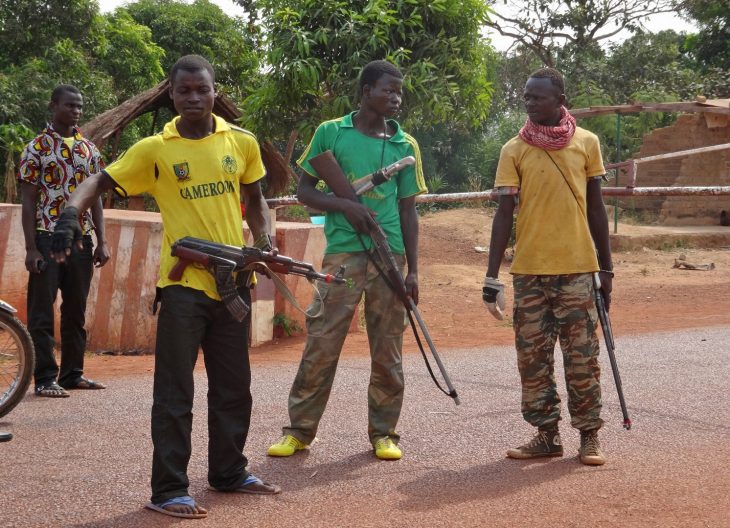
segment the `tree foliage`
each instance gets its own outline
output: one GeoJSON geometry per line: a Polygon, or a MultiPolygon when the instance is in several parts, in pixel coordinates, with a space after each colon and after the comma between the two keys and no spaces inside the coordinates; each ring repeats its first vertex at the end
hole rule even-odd
{"type": "Polygon", "coordinates": [[[149,88],[159,82],[164,76],[162,64],[166,52],[152,40],[151,30],[146,26],[139,24],[124,10],[118,11],[102,19],[94,50],[97,65],[100,69],[113,75],[117,100],[121,102],[149,88]]]}
{"type": "Polygon", "coordinates": [[[405,74],[405,98],[401,118],[408,124],[454,123],[464,126],[475,126],[486,117],[490,102],[491,86],[487,78],[491,49],[479,31],[488,16],[488,8],[483,0],[371,0],[367,2],[348,2],[341,0],[263,0],[258,2],[267,38],[266,43],[267,73],[261,85],[246,101],[244,107],[248,125],[268,136],[285,136],[294,128],[304,135],[310,135],[318,122],[343,114],[353,108],[358,74],[366,63],[375,59],[387,59],[399,66],[405,74]]]}
{"type": "Polygon", "coordinates": [[[71,38],[82,50],[91,46],[90,36],[97,28],[99,4],[94,0],[0,0],[0,56],[0,68],[24,63],[31,58],[43,55],[43,51],[60,39],[71,38]]]}
{"type": "Polygon", "coordinates": [[[682,11],[698,22],[700,28],[698,33],[688,39],[688,48],[695,56],[700,64],[707,69],[712,68],[718,68],[724,70],[730,70],[730,7],[727,0],[685,0],[680,2],[680,7],[682,11]]]}
{"type": "Polygon", "coordinates": [[[161,62],[162,68],[166,73],[178,58],[187,54],[199,54],[210,60],[216,71],[216,82],[239,97],[248,93],[258,76],[259,58],[257,50],[258,34],[252,31],[243,19],[229,16],[218,7],[207,0],[196,0],[191,4],[170,0],[140,0],[128,5],[125,9],[137,23],[150,28],[153,41],[166,52],[161,62]]]}

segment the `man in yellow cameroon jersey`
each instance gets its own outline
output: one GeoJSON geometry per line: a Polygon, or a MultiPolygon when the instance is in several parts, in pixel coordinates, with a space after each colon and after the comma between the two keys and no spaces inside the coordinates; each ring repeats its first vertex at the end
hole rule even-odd
{"type": "MultiPolygon", "coordinates": [[[[179,115],[166,125],[162,133],[143,139],[133,146],[117,161],[79,186],[64,210],[53,240],[54,257],[62,262],[78,233],[77,210],[83,210],[105,190],[113,189],[122,194],[150,193],[159,205],[164,229],[158,286],[161,304],[157,328],[151,431],[153,444],[152,493],[148,508],[171,516],[191,518],[205,517],[208,513],[188,493],[187,467],[191,452],[193,373],[199,347],[203,349],[208,382],[209,469],[208,480],[211,488],[220,491],[266,494],[278,493],[280,488],[262,481],[246,471],[247,459],[242,453],[249,429],[252,400],[250,390],[251,376],[247,344],[249,321],[236,322],[220,299],[213,276],[205,269],[188,266],[178,282],[167,277],[176,260],[170,253],[171,244],[179,238],[190,236],[239,247],[244,243],[241,222],[240,198],[243,193],[247,222],[256,241],[269,234],[268,209],[259,186],[265,172],[257,140],[250,132],[231,125],[212,113],[215,96],[213,67],[202,56],[188,55],[179,59],[170,71],[170,96],[179,115]]],[[[240,288],[239,293],[244,301],[250,302],[249,288],[240,288]]]]}

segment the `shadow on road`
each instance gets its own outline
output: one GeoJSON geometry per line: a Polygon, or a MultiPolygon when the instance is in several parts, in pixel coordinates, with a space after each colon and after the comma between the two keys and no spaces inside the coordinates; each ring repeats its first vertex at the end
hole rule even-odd
{"type": "Polygon", "coordinates": [[[444,469],[434,470],[416,479],[400,485],[397,489],[407,497],[398,506],[405,511],[426,511],[437,510],[445,506],[502,497],[521,491],[527,488],[540,486],[547,481],[558,480],[567,475],[582,471],[595,471],[595,469],[581,466],[573,456],[557,459],[544,459],[528,461],[511,460],[507,458],[484,465],[471,467],[458,471],[444,469]],[[439,491],[434,494],[434,488],[439,491]]]}

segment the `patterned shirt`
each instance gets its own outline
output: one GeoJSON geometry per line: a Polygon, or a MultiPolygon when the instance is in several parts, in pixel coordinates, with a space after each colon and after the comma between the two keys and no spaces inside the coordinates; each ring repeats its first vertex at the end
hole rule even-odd
{"type": "MultiPolygon", "coordinates": [[[[93,143],[82,137],[80,130],[76,127],[73,128],[73,146],[69,147],[61,135],[53,129],[52,125],[48,124],[41,134],[31,141],[24,149],[19,166],[18,181],[38,186],[38,198],[36,210],[36,229],[53,232],[63,207],[77,186],[87,177],[100,171],[104,166],[100,153],[93,143]]],[[[88,234],[93,227],[89,210],[82,214],[81,221],[84,233],[88,234]]]]}

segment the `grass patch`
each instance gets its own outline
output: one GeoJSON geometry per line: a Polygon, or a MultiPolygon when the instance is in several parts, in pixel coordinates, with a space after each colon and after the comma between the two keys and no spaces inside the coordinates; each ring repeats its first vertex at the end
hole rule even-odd
{"type": "Polygon", "coordinates": [[[662,251],[672,251],[678,249],[686,249],[690,247],[689,239],[683,238],[679,238],[674,240],[664,241],[661,244],[659,248],[662,251]]]}
{"type": "Polygon", "coordinates": [[[286,315],[282,313],[276,313],[272,320],[274,328],[280,328],[281,330],[286,336],[290,337],[296,333],[300,332],[303,330],[301,326],[297,322],[286,315]]]}

